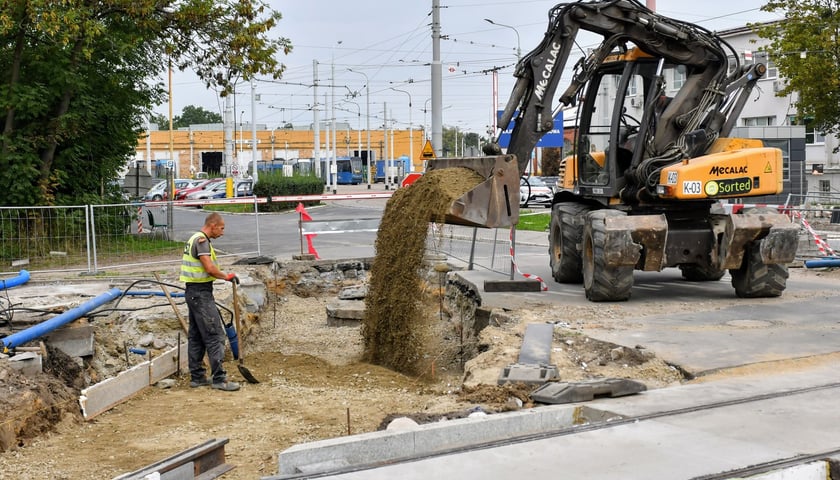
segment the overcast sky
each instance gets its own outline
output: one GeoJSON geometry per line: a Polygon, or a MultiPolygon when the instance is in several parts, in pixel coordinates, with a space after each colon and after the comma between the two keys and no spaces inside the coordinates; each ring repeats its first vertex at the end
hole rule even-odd
{"type": "MultiPolygon", "coordinates": [[[[336,119],[350,123],[353,128],[365,129],[365,76],[348,70],[363,72],[370,81],[370,128],[382,126],[384,105],[399,128],[408,128],[409,120],[415,129],[431,123],[431,63],[432,57],[431,20],[432,0],[406,0],[385,2],[377,0],[338,1],[334,0],[269,0],[270,5],[283,15],[276,34],[289,38],[294,48],[291,54],[282,58],[287,70],[280,81],[258,80],[255,88],[259,98],[255,112],[256,123],[275,128],[286,122],[308,124],[312,122],[313,59],[319,62],[319,84],[328,84],[333,64],[335,72],[336,119]],[[395,87],[408,93],[390,90],[395,87]],[[409,99],[412,106],[409,119],[409,99]]],[[[446,38],[440,42],[443,74],[443,125],[485,135],[491,121],[492,101],[492,82],[488,70],[499,68],[499,103],[503,106],[510,94],[518,41],[523,56],[537,46],[546,30],[548,10],[558,2],[548,0],[485,0],[441,0],[441,29],[446,38]],[[484,18],[509,27],[490,24],[484,18]]],[[[758,11],[765,0],[702,0],[656,0],[656,10],[663,15],[695,23],[711,30],[721,30],[743,26],[749,22],[776,20],[781,16],[758,11]]],[[[173,84],[173,112],[178,116],[185,105],[195,105],[222,114],[223,102],[214,91],[208,90],[189,74],[175,74],[173,84]]],[[[252,115],[250,86],[241,84],[236,95],[235,121],[249,123],[252,115]]],[[[328,89],[320,86],[318,103],[323,103],[328,89]]],[[[168,105],[162,105],[156,111],[168,116],[168,105]]],[[[576,61],[573,55],[566,67],[567,74],[576,61]]],[[[582,38],[582,47],[591,46],[582,38]]]]}

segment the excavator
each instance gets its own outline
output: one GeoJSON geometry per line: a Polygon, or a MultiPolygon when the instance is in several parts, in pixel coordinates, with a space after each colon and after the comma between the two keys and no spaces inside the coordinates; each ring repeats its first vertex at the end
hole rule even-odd
{"type": "Polygon", "coordinates": [[[517,63],[515,86],[497,124],[502,128],[514,122],[505,154],[498,143],[498,131],[479,157],[442,159],[429,162],[428,169],[464,167],[477,171],[485,180],[453,202],[445,216],[445,223],[486,227],[506,227],[518,223],[519,178],[526,173],[532,152],[540,138],[552,129],[558,111],[576,109],[573,154],[562,161],[561,176],[552,202],[549,238],[549,262],[554,280],[561,283],[581,283],[590,302],[629,300],[636,270],[657,271],[676,266],[686,281],[718,281],[728,269],[738,298],[777,297],[786,289],[787,265],[795,258],[799,229],[786,215],[767,208],[750,208],[728,214],[721,200],[782,193],[783,163],[781,150],[764,147],[761,140],[729,137],[739,115],[766,66],[760,63],[742,65],[732,47],[715,34],[696,25],[660,15],[635,0],[580,1],[555,5],[549,12],[549,25],[541,43],[517,63]],[[576,63],[570,82],[554,103],[562,73],[581,30],[602,36],[602,40],[576,63]]]}

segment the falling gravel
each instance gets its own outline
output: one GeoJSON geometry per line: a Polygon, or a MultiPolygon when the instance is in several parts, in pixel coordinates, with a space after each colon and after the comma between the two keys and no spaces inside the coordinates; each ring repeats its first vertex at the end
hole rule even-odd
{"type": "Polygon", "coordinates": [[[421,333],[427,321],[423,314],[423,292],[421,271],[429,222],[442,223],[453,201],[485,180],[472,169],[458,167],[430,171],[409,187],[396,191],[386,206],[375,242],[375,258],[371,268],[369,292],[366,298],[366,313],[362,328],[365,360],[407,374],[419,374],[425,367],[424,339],[421,333]]]}

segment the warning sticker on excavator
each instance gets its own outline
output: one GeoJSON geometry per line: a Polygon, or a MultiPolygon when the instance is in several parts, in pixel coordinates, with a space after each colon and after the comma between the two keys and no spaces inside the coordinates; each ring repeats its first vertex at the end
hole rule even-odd
{"type": "Polygon", "coordinates": [[[769,161],[765,166],[764,173],[773,173],[772,167],[769,161]]]}

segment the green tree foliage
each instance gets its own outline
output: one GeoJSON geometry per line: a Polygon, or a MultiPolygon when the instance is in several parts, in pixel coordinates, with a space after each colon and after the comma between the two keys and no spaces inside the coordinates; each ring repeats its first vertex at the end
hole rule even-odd
{"type": "Polygon", "coordinates": [[[813,119],[811,125],[819,131],[840,135],[840,33],[840,0],[773,0],[767,2],[761,9],[768,12],[781,11],[786,12],[786,21],[765,25],[754,25],[759,36],[771,40],[769,46],[765,49],[778,68],[780,75],[787,80],[786,86],[776,95],[785,96],[795,92],[799,95],[794,104],[801,119],[813,119]]]}
{"type": "MultiPolygon", "coordinates": [[[[220,123],[224,122],[220,114],[206,110],[202,107],[187,105],[183,110],[181,115],[175,115],[172,120],[174,130],[191,126],[191,125],[220,123]]],[[[156,114],[152,116],[152,123],[156,124],[160,130],[169,130],[169,118],[161,114],[156,114]]]]}
{"type": "Polygon", "coordinates": [[[22,0],[4,1],[0,10],[0,72],[0,110],[4,115],[0,141],[0,191],[4,192],[0,205],[49,205],[82,202],[88,192],[95,196],[105,181],[114,180],[137,144],[137,135],[145,129],[141,122],[154,105],[164,102],[166,92],[162,84],[149,85],[148,79],[158,77],[170,67],[194,70],[207,86],[229,94],[238,78],[249,79],[258,74],[280,78],[284,68],[275,58],[278,53],[288,53],[291,47],[287,38],[269,39],[269,32],[282,17],[259,0],[104,0],[93,2],[83,0],[22,0]]]}

